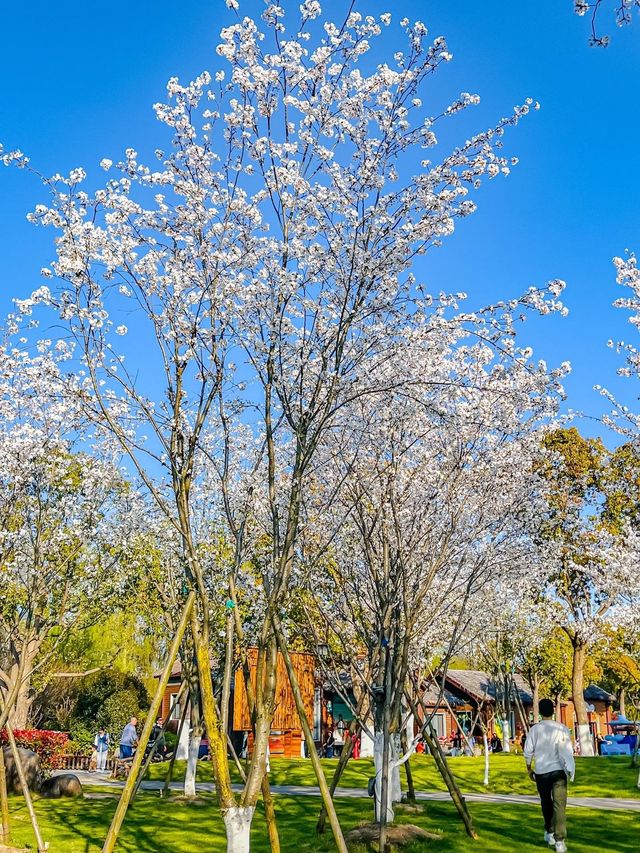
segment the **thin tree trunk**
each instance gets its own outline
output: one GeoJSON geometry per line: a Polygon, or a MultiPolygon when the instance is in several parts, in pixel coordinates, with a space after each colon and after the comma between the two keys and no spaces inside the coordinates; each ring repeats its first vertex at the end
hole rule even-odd
{"type": "Polygon", "coordinates": [[[537,723],[539,719],[539,703],[540,681],[538,676],[536,675],[533,680],[532,691],[532,702],[533,724],[537,723]]]}
{"type": "MultiPolygon", "coordinates": [[[[404,764],[407,783],[407,799],[412,803],[416,803],[416,796],[414,783],[410,763],[410,757],[404,764]]],[[[409,747],[407,734],[405,729],[403,727],[401,735],[401,749],[403,754],[406,753],[409,747]]]]}
{"type": "Polygon", "coordinates": [[[15,740],[12,728],[8,723],[6,729],[9,742],[21,787],[23,795],[27,808],[36,841],[38,853],[46,853],[47,847],[43,841],[27,782],[20,756],[15,740]]]}
{"type": "Polygon", "coordinates": [[[623,687],[621,687],[618,695],[619,711],[619,715],[626,718],[626,689],[623,687]]]}
{"type": "Polygon", "coordinates": [[[192,799],[196,797],[196,782],[198,758],[203,732],[202,717],[199,700],[197,685],[190,692],[189,702],[191,723],[187,759],[184,782],[184,797],[192,799]]]}
{"type": "Polygon", "coordinates": [[[150,737],[152,729],[162,704],[164,693],[188,623],[194,610],[195,598],[195,592],[191,591],[187,597],[176,633],[172,642],[168,656],[146,719],[123,791],[102,849],[102,853],[112,853],[115,847],[119,833],[135,788],[138,774],[143,761],[144,752],[150,737]]]}
{"type": "Polygon", "coordinates": [[[487,731],[484,726],[482,730],[483,736],[484,762],[484,777],[483,782],[484,786],[489,786],[489,773],[490,769],[489,752],[489,746],[488,742],[487,731]]]}
{"type": "MultiPolygon", "coordinates": [[[[469,836],[475,839],[477,837],[473,827],[472,819],[467,807],[466,802],[449,767],[437,737],[433,736],[428,725],[423,725],[422,734],[428,748],[445,783],[454,804],[469,836]]],[[[405,695],[412,711],[417,716],[416,706],[410,694],[406,690],[405,695]]],[[[417,693],[418,702],[426,718],[427,712],[422,697],[417,693]]]]}
{"type": "Polygon", "coordinates": [[[577,640],[573,640],[572,680],[572,697],[576,715],[577,735],[581,756],[594,756],[593,741],[590,730],[586,702],[584,698],[584,672],[587,650],[586,645],[577,640]]]}
{"type": "Polygon", "coordinates": [[[7,786],[6,771],[4,756],[4,748],[0,743],[0,840],[8,842],[10,834],[10,829],[7,786]]]}

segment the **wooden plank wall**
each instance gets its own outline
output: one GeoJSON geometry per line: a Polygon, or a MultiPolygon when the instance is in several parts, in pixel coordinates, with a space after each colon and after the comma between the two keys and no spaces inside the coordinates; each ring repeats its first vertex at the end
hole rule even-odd
{"type": "MultiPolygon", "coordinates": [[[[282,655],[278,652],[277,663],[275,701],[275,710],[271,731],[300,730],[301,726],[282,655]]],[[[305,653],[291,653],[292,662],[300,687],[307,716],[312,725],[313,714],[315,679],[315,656],[305,653]]],[[[235,673],[233,727],[235,731],[251,730],[251,722],[242,670],[238,669],[235,673]]],[[[251,669],[252,681],[255,687],[257,649],[249,649],[248,656],[251,669]]]]}

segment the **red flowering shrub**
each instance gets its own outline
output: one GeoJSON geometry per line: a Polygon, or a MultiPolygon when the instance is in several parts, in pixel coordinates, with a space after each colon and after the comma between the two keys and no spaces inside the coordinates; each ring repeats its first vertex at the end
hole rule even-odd
{"type": "MultiPolygon", "coordinates": [[[[64,732],[31,729],[29,730],[14,730],[14,734],[17,745],[33,751],[40,757],[42,769],[45,773],[62,765],[61,757],[66,753],[66,746],[69,740],[68,734],[64,732]]],[[[1,730],[0,735],[0,744],[5,745],[8,741],[6,730],[1,730]]]]}

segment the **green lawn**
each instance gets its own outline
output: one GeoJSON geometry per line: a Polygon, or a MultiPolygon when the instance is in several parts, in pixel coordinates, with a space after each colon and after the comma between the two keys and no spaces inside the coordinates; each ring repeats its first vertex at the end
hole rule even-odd
{"type": "MultiPolygon", "coordinates": [[[[491,757],[490,783],[487,789],[482,783],[484,772],[484,759],[461,757],[449,759],[449,764],[463,791],[467,793],[480,792],[526,794],[535,793],[535,787],[526,774],[523,756],[499,754],[491,757]]],[[[576,758],[576,781],[569,786],[571,796],[630,797],[640,798],[640,790],[637,786],[638,770],[631,768],[629,757],[598,757],[594,758],[576,758]]],[[[271,782],[277,785],[314,785],[315,779],[310,761],[303,759],[271,759],[271,782]]],[[[416,789],[428,791],[442,791],[446,789],[431,757],[415,755],[411,761],[416,789]]],[[[366,788],[368,779],[374,773],[372,759],[359,759],[348,764],[340,784],[344,787],[366,788]]],[[[198,777],[200,781],[211,781],[211,765],[207,762],[199,762],[198,777]]],[[[151,778],[164,778],[168,764],[155,764],[150,769],[151,778]]],[[[326,759],[322,761],[326,777],[331,779],[337,760],[326,759]]],[[[182,779],[184,774],[184,762],[177,762],[173,779],[182,779]]],[[[403,787],[405,778],[402,772],[403,787]]],[[[236,774],[235,781],[240,781],[236,774]]]]}
{"type": "MultiPolygon", "coordinates": [[[[542,828],[538,809],[530,806],[470,804],[479,837],[477,842],[467,839],[450,803],[428,803],[419,814],[399,814],[398,821],[417,823],[429,830],[442,833],[442,840],[405,848],[406,853],[428,850],[434,853],[531,853],[548,849],[542,842],[542,828]]],[[[140,794],[127,816],[117,853],[193,853],[197,851],[224,851],[224,834],[220,818],[211,798],[188,804],[177,799],[161,800],[156,793],[140,794]]],[[[113,799],[71,801],[35,801],[45,840],[50,842],[49,853],[99,853],[115,804],[113,799]]],[[[569,814],[569,840],[571,853],[607,853],[630,853],[638,850],[639,813],[610,812],[570,809],[569,814]]],[[[277,797],[276,802],[283,853],[308,853],[334,850],[330,836],[319,840],[313,832],[320,800],[309,797],[277,797]]],[[[346,831],[371,817],[371,803],[367,800],[340,800],[336,807],[346,831]]],[[[33,842],[24,803],[17,797],[12,797],[13,842],[22,846],[33,842]]],[[[258,812],[254,822],[252,844],[254,853],[266,853],[268,846],[262,813],[258,812]]]]}

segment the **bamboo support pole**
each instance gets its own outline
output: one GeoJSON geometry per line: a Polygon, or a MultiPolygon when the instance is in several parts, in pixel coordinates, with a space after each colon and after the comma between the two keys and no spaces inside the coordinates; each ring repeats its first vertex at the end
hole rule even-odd
{"type": "Polygon", "coordinates": [[[118,836],[134,791],[138,774],[142,765],[145,749],[162,702],[163,696],[188,623],[191,617],[195,601],[195,592],[191,591],[187,597],[175,635],[145,723],[127,780],[102,849],[102,853],[112,853],[116,844],[118,836]]]}
{"type": "Polygon", "coordinates": [[[282,655],[295,702],[297,711],[303,731],[308,752],[318,783],[336,845],[339,853],[349,853],[337,815],[323,771],[306,714],[299,685],[286,641],[278,615],[274,612],[272,618],[272,623],[274,628],[279,649],[282,655]]]}
{"type": "MultiPolygon", "coordinates": [[[[147,770],[156,752],[158,740],[157,738],[144,761],[144,762],[136,780],[135,786],[131,798],[131,802],[133,802],[141,785],[147,770]]],[[[170,718],[167,716],[163,723],[161,729],[160,738],[164,735],[170,718]]],[[[186,685],[182,684],[176,697],[175,701],[179,701],[183,693],[186,685]]]]}
{"type": "MultiPolygon", "coordinates": [[[[446,785],[452,800],[469,836],[473,839],[477,838],[466,802],[450,769],[438,738],[432,732],[430,725],[426,724],[422,728],[422,735],[430,751],[438,769],[446,785]]],[[[405,696],[414,715],[417,716],[417,707],[408,691],[405,691],[405,696]]],[[[426,716],[426,709],[422,698],[418,693],[417,697],[419,705],[426,716]]]]}
{"type": "MultiPolygon", "coordinates": [[[[350,727],[351,735],[348,742],[344,745],[336,768],[329,789],[332,799],[340,779],[345,768],[353,752],[356,726],[354,725],[350,727]]],[[[326,818],[326,810],[324,804],[322,804],[315,831],[319,834],[323,834],[325,830],[326,818]]]]}
{"type": "Polygon", "coordinates": [[[10,835],[10,829],[7,785],[6,770],[4,758],[4,747],[0,744],[0,834],[0,841],[8,842],[10,835]]]}
{"type": "Polygon", "coordinates": [[[7,723],[6,728],[8,739],[13,756],[18,776],[29,815],[36,841],[38,853],[46,853],[48,847],[43,840],[33,805],[28,785],[13,732],[11,726],[7,723]]]}

